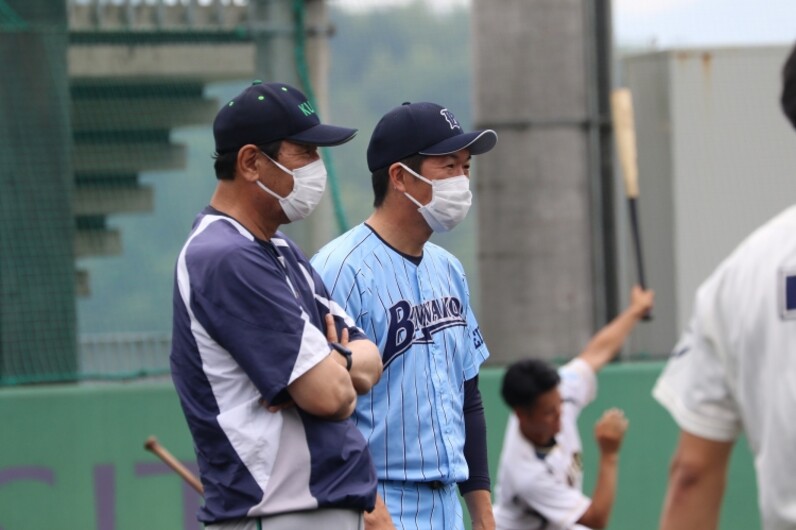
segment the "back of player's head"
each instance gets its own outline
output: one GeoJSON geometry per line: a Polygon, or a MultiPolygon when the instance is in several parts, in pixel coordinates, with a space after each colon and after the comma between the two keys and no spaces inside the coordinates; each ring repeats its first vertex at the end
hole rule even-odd
{"type": "Polygon", "coordinates": [[[512,408],[532,406],[540,395],[556,388],[561,380],[556,368],[548,362],[536,359],[525,359],[514,363],[508,367],[503,379],[501,391],[505,403],[512,408]]]}
{"type": "Polygon", "coordinates": [[[782,77],[783,85],[781,97],[781,103],[783,111],[794,127],[796,127],[796,46],[793,47],[784,65],[782,72],[782,77]]]}

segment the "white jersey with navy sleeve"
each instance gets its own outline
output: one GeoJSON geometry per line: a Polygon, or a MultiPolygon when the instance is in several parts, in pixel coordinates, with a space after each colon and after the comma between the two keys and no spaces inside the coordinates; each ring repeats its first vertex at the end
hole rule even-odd
{"type": "Polygon", "coordinates": [[[287,386],[330,354],[323,317],[331,310],[340,328],[347,325],[352,341],[365,336],[335,303],[331,303],[323,283],[298,248],[279,232],[269,241],[259,241],[240,224],[208,207],[196,220],[193,230],[178,259],[175,275],[173,337],[171,359],[172,377],[193,438],[206,502],[198,517],[205,523],[329,507],[362,510],[373,508],[376,491],[376,476],[364,439],[352,420],[324,421],[293,406],[271,414],[260,401],[277,404],[289,399],[287,386]]]}
{"type": "Polygon", "coordinates": [[[792,457],[796,442],[796,302],[796,207],[791,207],[754,232],[730,255],[698,289],[691,322],[683,334],[653,391],[654,397],[670,412],[682,430],[714,441],[733,441],[743,429],[754,456],[763,528],[767,530],[796,529],[796,460],[792,457]]]}
{"type": "Polygon", "coordinates": [[[380,480],[455,483],[468,479],[468,470],[463,451],[465,436],[463,413],[464,382],[477,376],[480,366],[489,355],[471,308],[465,274],[458,260],[439,246],[429,243],[424,246],[422,260],[417,264],[388,245],[368,225],[360,224],[322,248],[311,262],[322,277],[332,296],[378,346],[384,362],[384,371],[380,381],[367,395],[360,397],[355,416],[356,423],[367,439],[380,480]]]}
{"type": "Polygon", "coordinates": [[[555,436],[555,445],[549,448],[537,448],[521,434],[516,414],[511,414],[506,430],[500,460],[496,490],[494,512],[497,530],[587,530],[576,523],[590,506],[592,500],[582,493],[583,472],[581,456],[582,447],[577,420],[582,409],[596,397],[596,377],[589,365],[577,357],[559,369],[561,380],[559,387],[562,399],[561,431],[555,436]]]}

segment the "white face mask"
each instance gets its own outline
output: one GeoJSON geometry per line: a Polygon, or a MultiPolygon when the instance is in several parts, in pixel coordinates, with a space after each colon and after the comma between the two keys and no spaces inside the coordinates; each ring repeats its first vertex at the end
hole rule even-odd
{"type": "Polygon", "coordinates": [[[299,221],[307,217],[317,206],[320,202],[326,187],[327,173],[323,160],[319,159],[307,165],[291,171],[263,153],[271,161],[284,172],[292,175],[294,180],[293,189],[288,196],[282,197],[267,187],[258,180],[256,184],[263,190],[279,200],[280,205],[288,218],[291,222],[299,221]]]}
{"type": "Polygon", "coordinates": [[[424,205],[404,191],[404,195],[419,207],[418,210],[424,218],[431,229],[436,232],[448,232],[465,218],[471,205],[472,199],[472,194],[469,188],[469,178],[463,175],[434,180],[428,179],[417,173],[402,163],[398,163],[413,176],[432,186],[432,199],[428,204],[424,205]]]}

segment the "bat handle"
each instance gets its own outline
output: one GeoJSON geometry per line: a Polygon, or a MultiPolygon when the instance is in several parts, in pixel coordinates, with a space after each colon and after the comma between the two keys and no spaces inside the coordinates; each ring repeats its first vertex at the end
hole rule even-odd
{"type": "Polygon", "coordinates": [[[145,442],[144,446],[146,450],[151,452],[157,456],[167,465],[180,476],[195,490],[201,495],[204,495],[203,487],[199,479],[164,447],[160,444],[155,436],[149,436],[145,442]]]}
{"type": "MultiPolygon", "coordinates": [[[[637,210],[637,198],[633,197],[628,199],[629,207],[629,212],[631,220],[631,230],[633,238],[635,255],[635,259],[637,266],[638,281],[641,288],[647,290],[644,267],[639,225],[637,210]]],[[[642,317],[642,321],[651,321],[653,318],[651,313],[647,312],[642,317]]]]}

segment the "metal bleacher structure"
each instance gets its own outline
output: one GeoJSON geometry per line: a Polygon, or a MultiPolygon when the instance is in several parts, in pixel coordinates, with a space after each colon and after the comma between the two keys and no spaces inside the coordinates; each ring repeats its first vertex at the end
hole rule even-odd
{"type": "Polygon", "coordinates": [[[0,51],[4,65],[0,160],[0,212],[3,220],[0,241],[0,387],[32,383],[128,378],[161,374],[168,370],[168,334],[112,333],[78,337],[75,297],[92,296],[92,280],[81,259],[120,255],[124,249],[123,234],[108,221],[114,216],[153,212],[156,191],[140,177],[144,173],[176,171],[186,168],[188,148],[171,139],[173,129],[211,124],[220,103],[209,95],[208,84],[254,78],[275,79],[306,87],[324,78],[326,38],[330,33],[323,0],[0,0],[0,51]]]}
{"type": "Polygon", "coordinates": [[[3,232],[4,261],[0,261],[0,386],[31,383],[124,378],[163,374],[167,369],[168,334],[114,333],[76,337],[74,297],[91,296],[91,277],[79,259],[119,255],[123,249],[123,235],[107,220],[115,215],[148,212],[154,210],[154,189],[139,178],[142,173],[184,169],[187,163],[187,147],[171,140],[173,128],[211,124],[220,103],[204,94],[207,84],[255,78],[280,79],[297,85],[323,69],[324,38],[329,32],[323,0],[64,0],[60,6],[49,0],[0,0],[0,31],[11,77],[6,91],[21,104],[8,103],[2,112],[7,122],[1,182],[13,191],[2,203],[4,218],[21,220],[32,233],[48,232],[50,240],[12,234],[15,224],[3,232]],[[9,168],[32,159],[52,161],[37,170],[55,183],[47,188],[45,204],[56,209],[58,216],[25,218],[29,206],[22,202],[35,184],[9,168]],[[34,113],[45,134],[52,130],[72,135],[70,147],[48,152],[44,141],[18,157],[16,148],[30,137],[13,137],[14,126],[34,113]],[[26,78],[57,88],[64,75],[69,88],[62,106],[60,97],[15,98],[24,93],[26,78]],[[24,46],[26,55],[13,52],[24,46]]]}
{"type": "MultiPolygon", "coordinates": [[[[154,204],[154,189],[139,182],[138,174],[148,171],[180,170],[186,165],[186,147],[169,140],[173,128],[211,123],[219,103],[203,95],[206,83],[254,77],[256,48],[251,29],[256,16],[257,2],[223,1],[134,1],[68,0],[69,47],[67,53],[73,141],[72,161],[74,176],[73,212],[76,220],[74,247],[75,259],[121,254],[123,241],[118,229],[107,226],[106,219],[116,214],[152,211],[154,204]]],[[[168,334],[109,333],[79,337],[79,368],[83,377],[118,375],[124,378],[138,373],[162,373],[170,342],[168,334]]],[[[90,278],[86,269],[76,269],[76,295],[90,297],[90,278]]]]}
{"type": "MultiPolygon", "coordinates": [[[[182,169],[185,164],[185,147],[171,142],[169,132],[176,127],[211,123],[219,102],[202,96],[205,84],[225,80],[251,78],[255,70],[255,46],[249,28],[254,16],[255,2],[208,1],[174,2],[68,0],[69,45],[67,54],[74,145],[72,157],[74,180],[73,210],[76,220],[75,257],[116,255],[123,249],[119,230],[107,227],[106,219],[114,214],[151,211],[154,203],[153,189],[138,183],[140,172],[182,169]]],[[[86,270],[77,270],[76,292],[84,297],[90,293],[90,279],[86,270]]]]}

